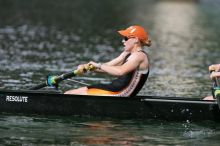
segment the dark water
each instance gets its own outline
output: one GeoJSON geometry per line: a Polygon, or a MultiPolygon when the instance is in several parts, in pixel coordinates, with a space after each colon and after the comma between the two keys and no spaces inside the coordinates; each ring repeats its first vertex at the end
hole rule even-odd
{"type": "MultiPolygon", "coordinates": [[[[195,97],[201,98],[211,94],[210,89],[211,83],[207,69],[210,64],[216,63],[220,63],[220,40],[219,42],[220,31],[219,27],[220,23],[220,2],[217,0],[208,1],[204,0],[170,1],[166,0],[119,0],[115,1],[111,0],[67,0],[63,1],[57,0],[49,0],[45,1],[39,0],[0,0],[0,89],[25,89],[38,83],[44,80],[47,74],[58,74],[75,69],[77,65],[92,60],[102,62],[107,61],[118,55],[123,48],[120,36],[115,32],[130,25],[138,24],[143,26],[149,31],[153,44],[147,51],[150,57],[151,69],[149,80],[139,94],[144,95],[153,95],[195,97]]],[[[0,120],[0,143],[3,145],[34,145],[209,145],[211,141],[213,145],[219,145],[219,125],[211,122],[191,123],[170,123],[159,121],[139,121],[133,120],[129,121],[94,119],[79,119],[72,117],[50,117],[1,115],[0,120]],[[90,126],[94,123],[100,125],[94,128],[90,126]]],[[[109,82],[111,78],[105,75],[98,75],[91,73],[73,79],[90,84],[100,82],[104,83],[109,82]]],[[[69,81],[65,81],[59,86],[63,91],[72,88],[80,87],[81,85],[73,83],[69,81]]]]}

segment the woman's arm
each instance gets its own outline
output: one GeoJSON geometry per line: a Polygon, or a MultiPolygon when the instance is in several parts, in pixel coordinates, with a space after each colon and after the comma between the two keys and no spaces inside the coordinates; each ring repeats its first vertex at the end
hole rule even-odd
{"type": "Polygon", "coordinates": [[[129,57],[126,63],[123,63],[125,64],[114,66],[116,65],[102,64],[101,66],[98,64],[94,62],[90,62],[93,66],[98,67],[101,71],[109,74],[115,76],[121,76],[128,73],[129,72],[136,69],[140,66],[141,62],[144,61],[144,56],[139,54],[140,53],[136,53],[129,56],[129,57]]]}
{"type": "Polygon", "coordinates": [[[212,72],[210,75],[210,77],[211,79],[218,78],[220,77],[220,72],[212,72]]]}
{"type": "Polygon", "coordinates": [[[125,58],[129,53],[130,52],[124,52],[126,51],[122,52],[119,56],[108,62],[102,64],[105,64],[111,66],[115,66],[120,65],[124,62],[125,58]]]}
{"type": "Polygon", "coordinates": [[[94,65],[98,65],[95,67],[99,67],[94,71],[101,73],[102,73],[106,72],[99,68],[101,67],[98,66],[103,65],[114,66],[118,66],[124,63],[125,59],[125,57],[130,53],[128,52],[124,52],[126,51],[123,52],[117,57],[110,61],[105,63],[100,63],[102,64],[98,63],[98,64],[94,62],[92,62],[96,64],[94,65]]]}

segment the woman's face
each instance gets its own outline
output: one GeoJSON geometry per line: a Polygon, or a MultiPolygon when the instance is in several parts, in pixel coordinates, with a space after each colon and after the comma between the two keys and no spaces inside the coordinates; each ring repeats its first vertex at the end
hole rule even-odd
{"type": "Polygon", "coordinates": [[[131,52],[138,40],[137,38],[127,38],[125,37],[122,41],[122,42],[124,45],[124,51],[131,52]]]}

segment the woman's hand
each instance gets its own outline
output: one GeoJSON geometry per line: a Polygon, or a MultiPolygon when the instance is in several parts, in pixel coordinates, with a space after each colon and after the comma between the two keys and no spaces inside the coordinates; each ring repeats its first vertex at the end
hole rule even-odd
{"type": "Polygon", "coordinates": [[[218,72],[220,69],[220,64],[214,64],[209,66],[209,71],[214,71],[218,72]]]}
{"type": "Polygon", "coordinates": [[[87,64],[90,66],[95,69],[99,69],[100,71],[101,68],[102,63],[101,65],[101,63],[97,63],[93,61],[91,61],[87,64]]]}
{"type": "Polygon", "coordinates": [[[212,72],[210,75],[211,80],[212,79],[217,77],[218,79],[220,76],[220,72],[212,72]]]}
{"type": "Polygon", "coordinates": [[[79,74],[82,74],[88,71],[90,71],[94,70],[94,67],[92,66],[88,63],[89,64],[84,64],[78,65],[77,70],[79,74]]]}

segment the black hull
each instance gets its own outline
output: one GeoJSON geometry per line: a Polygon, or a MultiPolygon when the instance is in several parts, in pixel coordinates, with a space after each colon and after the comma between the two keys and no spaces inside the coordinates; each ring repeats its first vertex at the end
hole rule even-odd
{"type": "Polygon", "coordinates": [[[60,115],[92,116],[95,117],[119,118],[122,119],[157,119],[171,121],[196,121],[209,120],[213,121],[220,122],[220,111],[218,105],[216,101],[204,101],[196,98],[192,99],[187,98],[159,97],[146,96],[140,97],[129,97],[131,98],[122,97],[91,96],[68,95],[53,93],[45,93],[37,91],[20,91],[0,90],[0,112],[11,113],[37,114],[60,115]]]}

